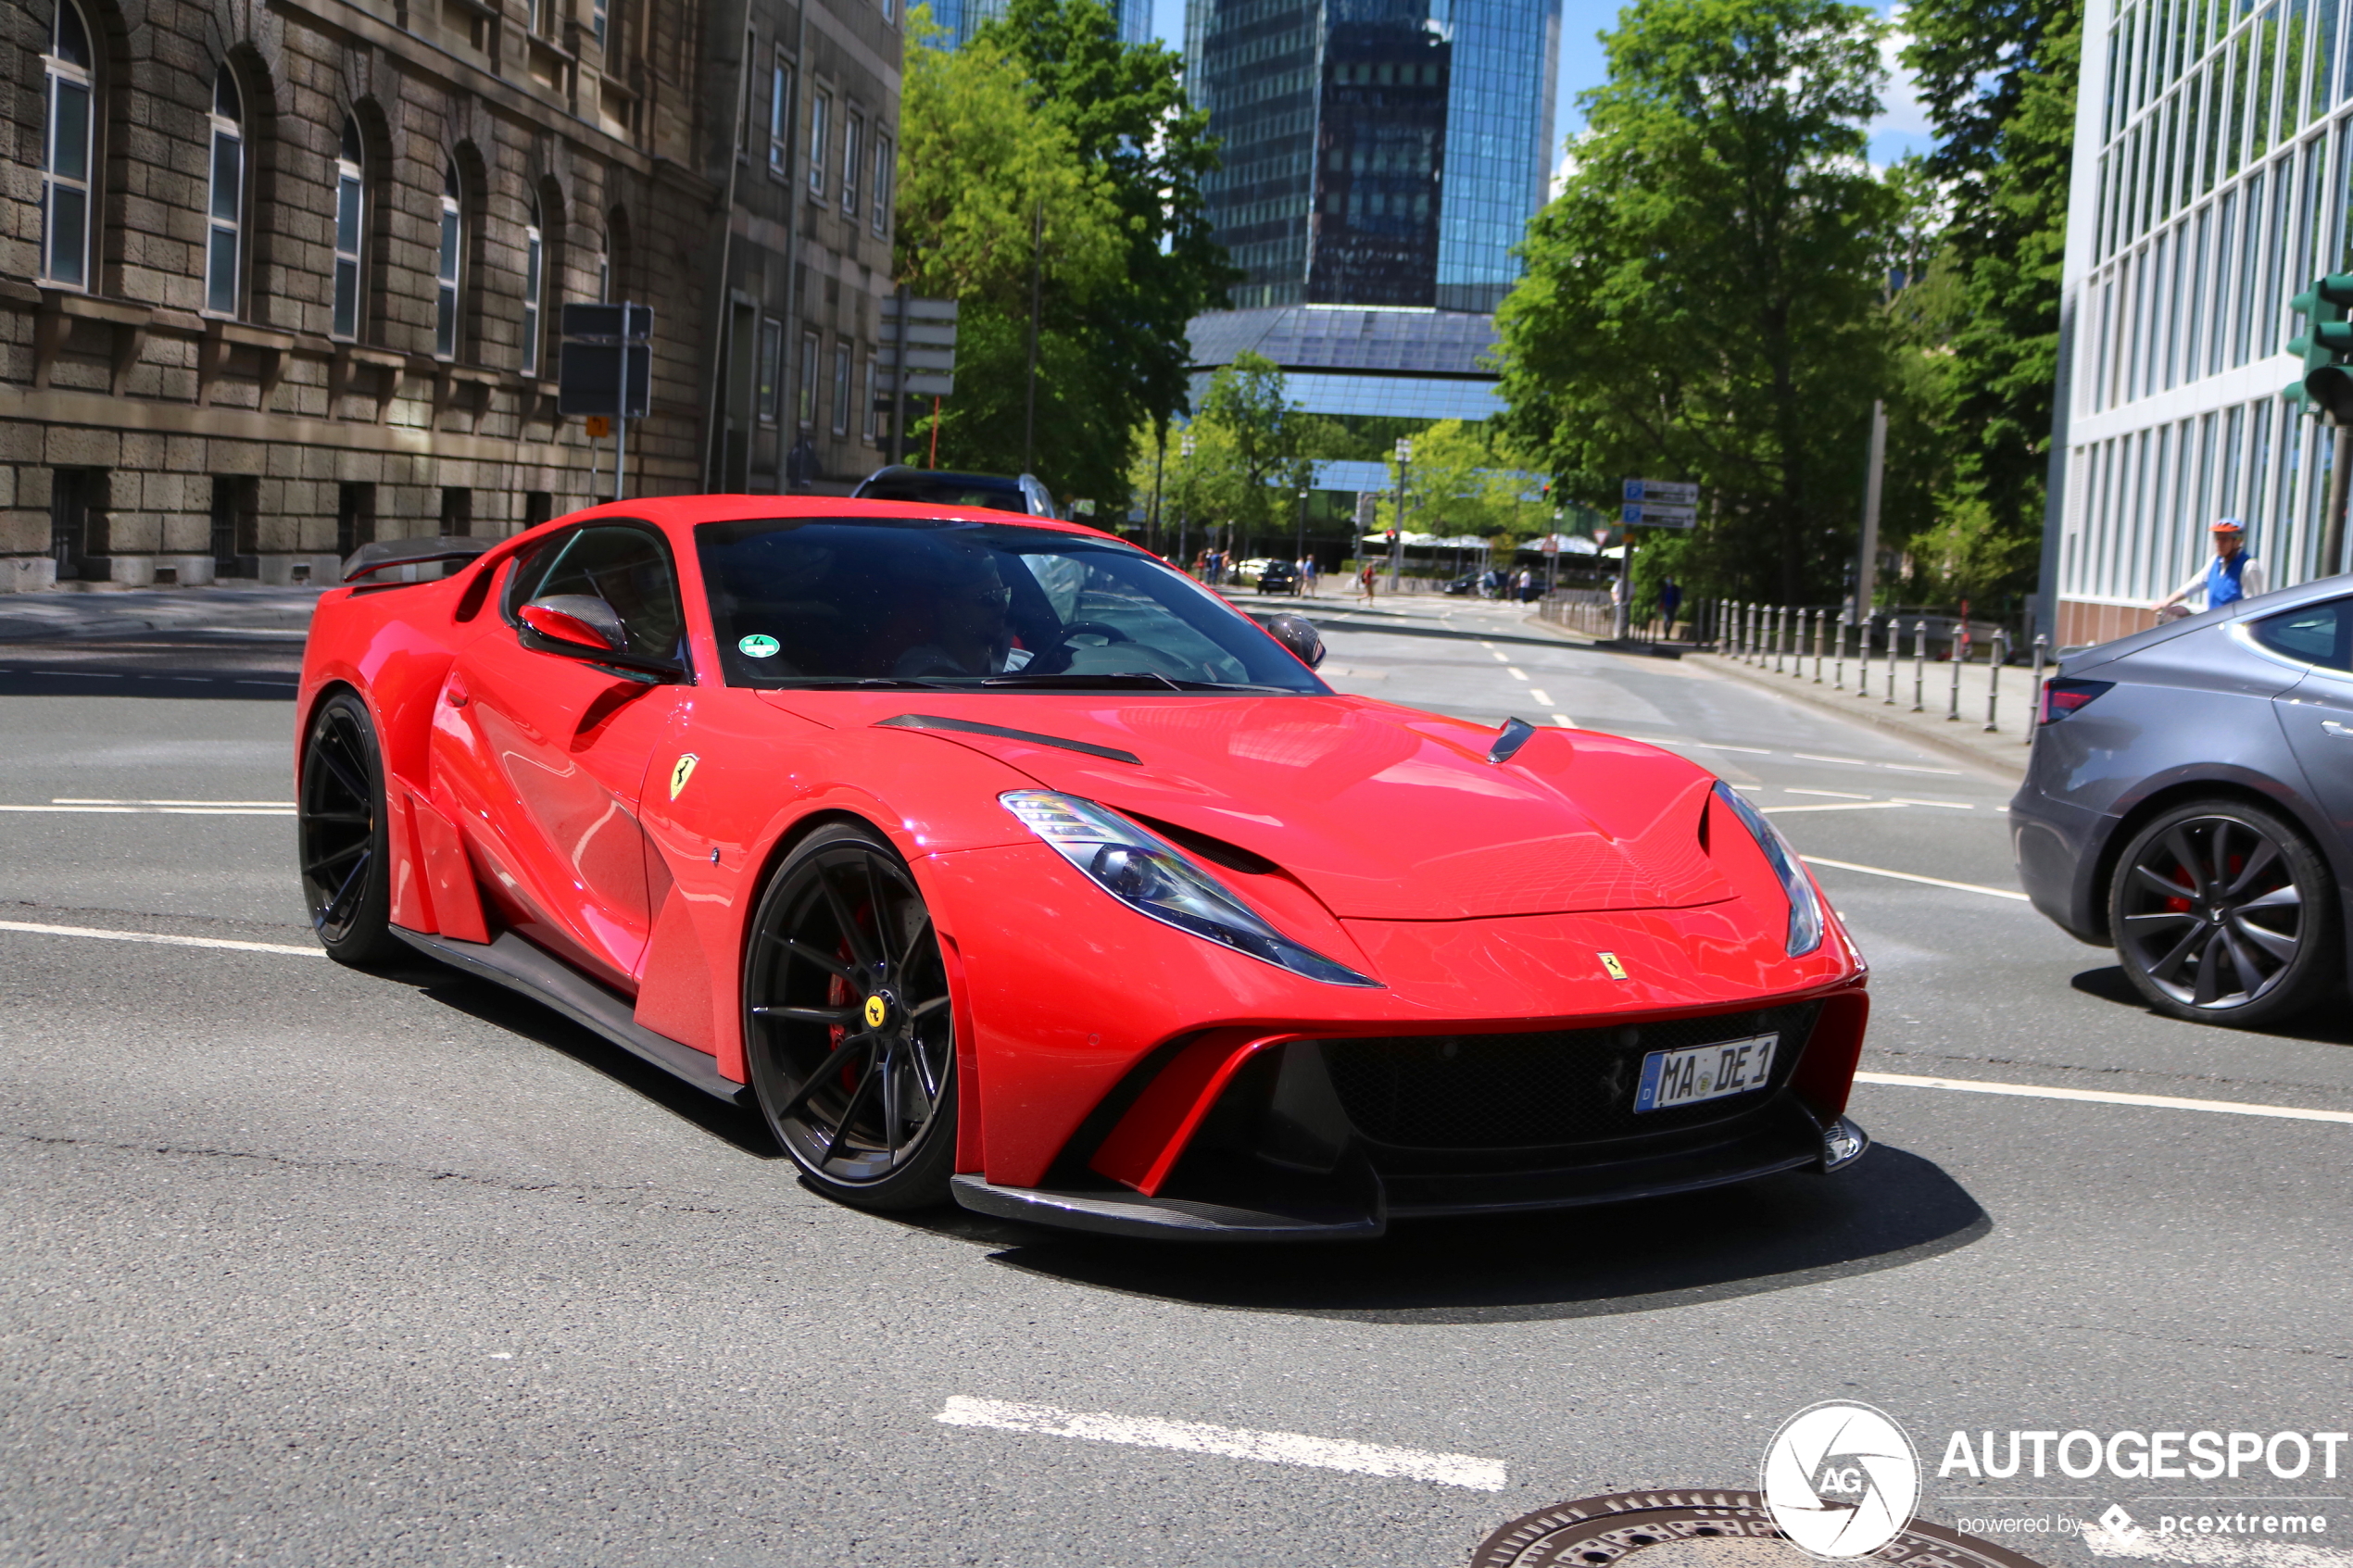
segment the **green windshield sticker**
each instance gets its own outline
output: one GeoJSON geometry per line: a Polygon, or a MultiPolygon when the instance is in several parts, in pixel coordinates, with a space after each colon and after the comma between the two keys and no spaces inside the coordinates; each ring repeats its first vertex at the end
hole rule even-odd
{"type": "Polygon", "coordinates": [[[742,637],[738,643],[738,649],[748,657],[755,659],[766,659],[775,656],[780,650],[781,646],[777,639],[768,635],[756,633],[742,637]]]}

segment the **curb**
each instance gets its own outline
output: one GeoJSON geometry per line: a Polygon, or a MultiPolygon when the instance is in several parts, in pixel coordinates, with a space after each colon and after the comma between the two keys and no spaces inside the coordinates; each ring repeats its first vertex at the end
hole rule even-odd
{"type": "Polygon", "coordinates": [[[1808,683],[1791,676],[1776,677],[1721,656],[1692,661],[1702,668],[1870,725],[1955,759],[1972,762],[2008,778],[2022,779],[2031,750],[2030,745],[2003,741],[2003,751],[1862,706],[1864,699],[1826,688],[1818,695],[1808,683]]]}

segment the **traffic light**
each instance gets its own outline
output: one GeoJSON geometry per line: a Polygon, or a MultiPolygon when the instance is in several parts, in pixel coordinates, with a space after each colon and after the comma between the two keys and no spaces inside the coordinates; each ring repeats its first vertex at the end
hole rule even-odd
{"type": "Polygon", "coordinates": [[[2347,320],[2347,307],[2353,305],[2353,272],[2323,276],[2289,302],[2292,310],[2305,319],[2304,330],[2288,343],[2288,350],[2300,356],[2305,369],[2301,381],[2285,389],[2284,396],[2333,423],[2353,424],[2353,370],[2345,361],[2353,356],[2353,321],[2347,320]]]}

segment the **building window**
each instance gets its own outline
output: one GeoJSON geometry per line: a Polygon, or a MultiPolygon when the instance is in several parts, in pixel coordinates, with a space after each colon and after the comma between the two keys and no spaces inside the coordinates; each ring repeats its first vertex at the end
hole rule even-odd
{"type": "Polygon", "coordinates": [[[895,168],[893,142],[889,136],[878,134],[875,140],[872,185],[872,229],[877,236],[887,235],[891,204],[891,189],[895,168]]]}
{"type": "Polygon", "coordinates": [[[831,106],[831,95],[820,90],[812,94],[810,129],[809,180],[811,194],[821,202],[824,198],[826,184],[827,134],[831,106]]]}
{"type": "Polygon", "coordinates": [[[446,164],[445,185],[440,200],[440,232],[436,272],[434,354],[441,358],[455,358],[458,347],[462,227],[459,176],[454,158],[446,164]]]}
{"type": "Polygon", "coordinates": [[[335,211],[333,243],[333,289],[331,335],[345,341],[358,337],[361,280],[361,242],[364,230],[364,191],[361,144],[356,119],[346,116],[336,167],[335,211]]]}
{"type": "Polygon", "coordinates": [[[851,387],[851,350],[849,345],[837,342],[834,354],[833,379],[832,433],[838,438],[848,433],[851,387]]]}
{"type": "Polygon", "coordinates": [[[895,0],[879,0],[881,14],[887,24],[895,23],[896,16],[896,6],[895,0]]]}
{"type": "Polygon", "coordinates": [[[597,43],[601,46],[605,44],[607,35],[608,0],[592,0],[591,6],[590,31],[597,43]]]}
{"type": "Polygon", "coordinates": [[[42,272],[45,280],[72,288],[86,288],[91,204],[90,173],[94,159],[94,134],[92,60],[87,28],[71,0],[57,0],[50,49],[44,60],[46,72],[47,123],[44,153],[42,272]]]}
{"type": "Polygon", "coordinates": [[[599,236],[597,264],[597,303],[612,303],[612,265],[610,234],[599,236]]]}
{"type": "Polygon", "coordinates": [[[522,522],[522,529],[527,531],[544,524],[553,519],[554,494],[545,491],[526,492],[522,522]]]}
{"type": "Polygon", "coordinates": [[[213,476],[210,540],[216,578],[251,577],[258,575],[258,477],[250,475],[213,476]]]}
{"type": "Polygon", "coordinates": [[[843,140],[841,207],[854,224],[859,209],[858,185],[863,126],[862,117],[853,112],[846,117],[843,140]]]}
{"type": "Polygon", "coordinates": [[[340,556],[347,558],[361,546],[374,541],[376,486],[373,482],[348,482],[338,484],[336,552],[340,556]]]}
{"type": "Polygon", "coordinates": [[[797,420],[802,428],[812,428],[815,421],[815,388],[818,370],[819,338],[814,331],[805,331],[802,339],[796,399],[797,420]]]}
{"type": "Polygon", "coordinates": [[[866,358],[865,372],[866,395],[862,404],[862,431],[864,441],[871,445],[878,441],[877,407],[881,392],[881,384],[877,357],[871,354],[866,358]]]}
{"type": "Polygon", "coordinates": [[[772,63],[768,113],[768,165],[772,174],[781,179],[787,177],[788,142],[791,119],[792,70],[780,53],[772,63]]]}
{"type": "Polygon", "coordinates": [[[440,492],[439,533],[445,537],[466,537],[472,534],[472,488],[460,487],[443,487],[440,492]]]}
{"type": "Polygon", "coordinates": [[[245,152],[241,99],[230,69],[224,64],[217,72],[211,120],[211,149],[206,304],[208,312],[234,316],[240,297],[245,152]]]}
{"type": "Polygon", "coordinates": [[[540,352],[543,279],[545,257],[541,210],[535,196],[530,206],[529,220],[523,232],[524,252],[521,373],[528,378],[537,375],[540,352]]]}
{"type": "Polygon", "coordinates": [[[757,408],[759,419],[764,423],[774,424],[779,420],[780,408],[783,338],[783,323],[772,318],[762,321],[757,372],[757,408]]]}

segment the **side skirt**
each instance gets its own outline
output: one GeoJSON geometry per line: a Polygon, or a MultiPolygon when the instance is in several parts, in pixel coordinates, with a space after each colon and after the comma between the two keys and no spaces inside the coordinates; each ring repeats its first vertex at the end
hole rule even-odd
{"type": "Polygon", "coordinates": [[[510,932],[484,945],[420,933],[396,924],[389,927],[393,935],[425,955],[478,978],[496,983],[550,1008],[630,1053],[713,1097],[745,1108],[754,1107],[753,1088],[721,1076],[711,1056],[636,1024],[629,1003],[510,932]]]}

